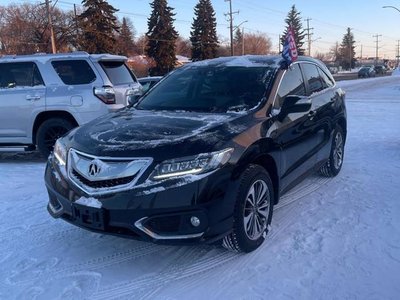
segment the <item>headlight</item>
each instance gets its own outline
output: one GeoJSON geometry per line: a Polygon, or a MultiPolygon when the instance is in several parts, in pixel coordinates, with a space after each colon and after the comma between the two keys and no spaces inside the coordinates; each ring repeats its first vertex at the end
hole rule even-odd
{"type": "Polygon", "coordinates": [[[165,161],[158,165],[153,172],[150,177],[150,179],[157,180],[187,175],[192,175],[199,174],[211,171],[216,169],[222,166],[228,162],[230,158],[233,151],[232,147],[224,150],[216,152],[200,154],[196,156],[187,157],[165,161]]]}
{"type": "Polygon", "coordinates": [[[60,138],[55,143],[53,152],[57,162],[59,166],[64,167],[65,167],[66,164],[67,150],[65,145],[60,138]]]}

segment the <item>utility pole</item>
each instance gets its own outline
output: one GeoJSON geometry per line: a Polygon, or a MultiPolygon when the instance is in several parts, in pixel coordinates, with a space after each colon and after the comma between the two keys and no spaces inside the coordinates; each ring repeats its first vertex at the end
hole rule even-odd
{"type": "Polygon", "coordinates": [[[360,57],[361,61],[362,59],[363,46],[361,43],[360,57]]]}
{"type": "Polygon", "coordinates": [[[230,48],[231,56],[235,55],[234,54],[233,36],[233,15],[239,13],[239,11],[232,12],[232,0],[225,0],[225,2],[229,2],[229,12],[223,15],[228,16],[229,20],[230,27],[230,48]]]}
{"type": "Polygon", "coordinates": [[[244,55],[245,51],[245,40],[244,25],[242,28],[242,55],[244,55]]]}
{"type": "Polygon", "coordinates": [[[308,56],[311,56],[311,37],[312,33],[310,33],[310,30],[312,30],[315,28],[310,28],[309,21],[313,20],[311,18],[307,18],[306,20],[307,22],[307,26],[306,31],[307,29],[308,45],[308,56]]]}
{"type": "Polygon", "coordinates": [[[79,28],[78,23],[78,19],[76,7],[76,4],[73,4],[74,10],[74,15],[76,30],[76,39],[78,42],[79,28]]]}
{"type": "Polygon", "coordinates": [[[47,13],[48,23],[50,30],[51,39],[52,51],[54,55],[56,53],[56,49],[54,33],[52,22],[51,13],[50,9],[49,0],[45,0],[45,2],[47,13]]]}
{"type": "Polygon", "coordinates": [[[399,67],[400,52],[400,40],[397,40],[397,57],[396,55],[397,61],[397,67],[399,67]]]}
{"type": "Polygon", "coordinates": [[[377,64],[378,60],[378,52],[379,46],[378,48],[379,42],[379,37],[383,36],[381,35],[377,35],[379,34],[375,35],[372,37],[376,38],[376,42],[375,40],[376,46],[376,53],[375,64],[377,64]]]}

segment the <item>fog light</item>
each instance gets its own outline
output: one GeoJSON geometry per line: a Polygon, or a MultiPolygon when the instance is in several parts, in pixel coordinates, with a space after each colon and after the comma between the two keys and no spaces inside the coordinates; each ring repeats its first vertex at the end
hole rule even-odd
{"type": "Polygon", "coordinates": [[[195,227],[198,227],[200,225],[200,221],[199,218],[198,218],[194,216],[192,216],[190,220],[192,225],[195,227]]]}

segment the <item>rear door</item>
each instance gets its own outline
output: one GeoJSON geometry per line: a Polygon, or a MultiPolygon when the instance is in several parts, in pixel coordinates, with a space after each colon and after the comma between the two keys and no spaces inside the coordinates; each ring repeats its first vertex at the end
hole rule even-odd
{"type": "MultiPolygon", "coordinates": [[[[333,89],[334,83],[322,69],[316,65],[311,63],[303,63],[301,66],[305,77],[305,81],[308,88],[308,96],[312,99],[311,118],[313,125],[313,129],[315,133],[316,141],[311,150],[313,155],[322,151],[329,152],[330,147],[323,147],[327,146],[330,139],[330,134],[332,130],[332,117],[334,114],[334,110],[335,98],[339,96],[335,94],[335,90],[333,89]]],[[[323,156],[328,158],[329,153],[323,156]]]]}
{"type": "Polygon", "coordinates": [[[31,138],[33,118],[40,112],[45,110],[46,102],[46,89],[37,65],[33,62],[14,62],[10,63],[0,63],[0,142],[7,143],[11,143],[15,142],[20,143],[31,143],[30,136],[31,138]]]}
{"type": "Polygon", "coordinates": [[[134,75],[125,64],[124,61],[110,61],[106,60],[104,61],[99,61],[100,65],[106,74],[108,78],[112,84],[115,94],[117,104],[121,104],[126,105],[128,104],[127,95],[128,90],[137,89],[141,88],[134,75]]]}
{"type": "MultiPolygon", "coordinates": [[[[276,116],[275,125],[275,129],[274,135],[282,150],[281,169],[281,188],[283,192],[293,181],[313,167],[315,162],[312,158],[310,151],[315,143],[315,138],[313,128],[313,122],[310,122],[310,118],[309,111],[305,112],[289,113],[282,121],[276,116]]],[[[273,107],[275,111],[280,111],[286,96],[290,95],[303,97],[303,101],[307,102],[312,101],[307,97],[306,88],[301,71],[298,63],[291,66],[284,74],[277,92],[273,107]]]]}

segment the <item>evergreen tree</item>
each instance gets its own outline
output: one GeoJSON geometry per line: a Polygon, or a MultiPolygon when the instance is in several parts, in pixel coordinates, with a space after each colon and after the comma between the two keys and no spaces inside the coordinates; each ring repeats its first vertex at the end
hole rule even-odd
{"type": "Polygon", "coordinates": [[[123,16],[119,37],[118,35],[118,53],[123,55],[128,56],[132,55],[135,51],[135,46],[134,42],[135,30],[131,21],[123,16]]]}
{"type": "Polygon", "coordinates": [[[154,76],[157,75],[164,75],[170,71],[175,67],[176,58],[175,49],[175,42],[178,36],[177,32],[174,27],[173,24],[175,13],[173,13],[173,8],[169,7],[166,0],[154,0],[151,4],[152,12],[148,20],[148,32],[145,34],[148,38],[147,51],[148,56],[153,59],[156,65],[150,71],[150,75],[154,76]]]}
{"type": "Polygon", "coordinates": [[[353,33],[352,33],[350,28],[347,28],[347,30],[343,37],[342,42],[339,49],[339,55],[338,59],[340,64],[343,68],[348,69],[353,68],[355,65],[356,60],[355,57],[355,42],[353,33]]]}
{"type": "Polygon", "coordinates": [[[192,60],[195,61],[213,58],[216,57],[218,45],[218,40],[216,30],[216,21],[215,12],[212,5],[210,0],[199,0],[198,4],[194,7],[195,16],[192,24],[192,28],[190,40],[192,44],[192,60]]]}
{"type": "Polygon", "coordinates": [[[306,36],[305,32],[302,28],[301,18],[300,13],[296,8],[294,4],[290,10],[285,21],[287,25],[283,33],[282,39],[281,40],[281,44],[284,45],[286,35],[287,35],[289,27],[291,26],[294,33],[294,36],[296,44],[298,55],[304,55],[305,51],[303,47],[304,41],[305,36],[306,36]]]}
{"type": "Polygon", "coordinates": [[[114,53],[116,49],[116,37],[115,35],[119,30],[117,19],[114,15],[118,10],[109,4],[104,0],[83,0],[82,3],[85,9],[78,19],[82,31],[82,35],[80,39],[80,48],[90,53],[114,53]]]}
{"type": "Polygon", "coordinates": [[[242,31],[241,31],[239,27],[235,32],[234,38],[234,42],[235,52],[237,54],[241,53],[243,54],[245,53],[242,53],[243,47],[243,40],[244,36],[242,31]]]}

